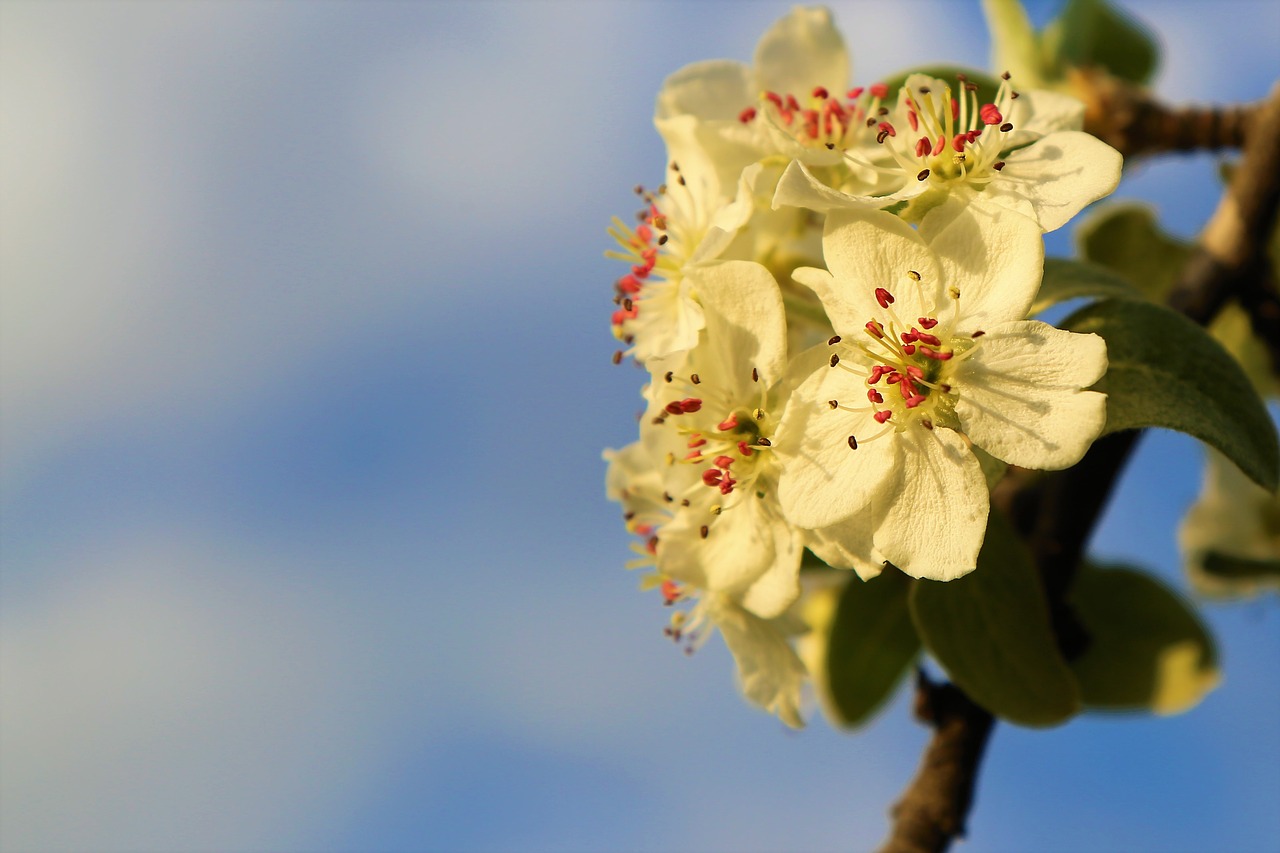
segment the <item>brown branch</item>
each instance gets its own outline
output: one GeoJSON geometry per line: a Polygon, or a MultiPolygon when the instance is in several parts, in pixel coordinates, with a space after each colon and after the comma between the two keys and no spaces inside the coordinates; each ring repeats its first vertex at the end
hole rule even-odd
{"type": "Polygon", "coordinates": [[[963,837],[981,760],[994,724],[993,715],[970,700],[957,686],[931,682],[921,669],[917,675],[915,716],[934,730],[917,774],[892,811],[894,823],[889,837],[880,849],[882,853],[929,853],[946,849],[955,838],[963,837]]]}
{"type": "MultiPolygon", "coordinates": [[[[1247,305],[1251,293],[1273,313],[1255,315],[1255,322],[1278,322],[1280,302],[1265,286],[1265,244],[1276,222],[1280,191],[1280,85],[1247,122],[1251,129],[1237,173],[1201,238],[1200,246],[1173,289],[1170,305],[1205,326],[1231,297],[1247,305]]],[[[1026,537],[1044,582],[1056,633],[1065,656],[1072,659],[1085,649],[1088,639],[1068,604],[1068,594],[1086,545],[1141,432],[1114,434],[1097,441],[1077,466],[1047,476],[1014,468],[992,495],[992,504],[1004,510],[1026,537]]],[[[916,716],[935,729],[916,775],[892,811],[893,826],[881,853],[938,853],[962,836],[974,793],[978,771],[995,719],[952,684],[933,684],[921,673],[917,683],[916,716]]],[[[1142,148],[1141,132],[1118,146],[1128,157],[1137,152],[1172,149],[1142,148]]]]}
{"type": "Polygon", "coordinates": [[[1110,75],[1102,69],[1082,68],[1072,70],[1070,81],[1073,91],[1086,105],[1084,129],[1119,150],[1127,160],[1133,157],[1161,153],[1240,148],[1248,136],[1258,105],[1204,106],[1170,106],[1157,99],[1149,90],[1110,75]]]}

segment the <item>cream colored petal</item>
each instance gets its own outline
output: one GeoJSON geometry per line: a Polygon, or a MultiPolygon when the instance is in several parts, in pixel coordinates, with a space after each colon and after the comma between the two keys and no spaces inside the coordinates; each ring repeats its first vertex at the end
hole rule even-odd
{"type": "Polygon", "coordinates": [[[1025,318],[1038,291],[1043,271],[1044,246],[1039,224],[1023,215],[993,207],[969,204],[967,198],[954,198],[928,214],[918,229],[937,257],[946,281],[960,290],[960,332],[967,334],[997,323],[1025,318]]]}
{"type": "Polygon", "coordinates": [[[922,315],[932,316],[942,302],[946,284],[934,254],[911,226],[891,214],[864,208],[831,211],[828,216],[823,239],[824,259],[835,280],[825,283],[817,277],[803,282],[818,294],[834,328],[842,335],[861,334],[866,321],[874,318],[883,321],[887,313],[877,304],[876,290],[883,287],[894,296],[893,310],[907,323],[922,315]]]}
{"type": "Polygon", "coordinates": [[[790,93],[801,99],[808,96],[816,86],[824,86],[834,95],[842,92],[849,82],[850,64],[843,38],[835,26],[830,12],[827,8],[795,6],[790,13],[777,21],[764,35],[757,46],[754,57],[756,80],[760,88],[783,94],[790,93]]]}
{"type": "Polygon", "coordinates": [[[951,430],[941,429],[927,430],[917,425],[901,433],[902,455],[901,487],[888,498],[889,505],[874,537],[874,544],[888,560],[913,577],[944,581],[955,579],[973,570],[984,538],[989,506],[989,496],[984,474],[978,461],[970,451],[964,438],[951,430]]]}
{"type": "Polygon", "coordinates": [[[689,114],[704,120],[718,120],[735,121],[741,110],[757,101],[758,92],[754,91],[751,71],[744,63],[728,60],[709,60],[688,65],[666,78],[656,101],[655,118],[659,120],[689,114]]]}
{"type": "Polygon", "coordinates": [[[846,208],[863,208],[880,209],[917,196],[926,191],[928,185],[914,180],[891,195],[851,195],[832,188],[822,183],[799,161],[792,161],[780,180],[771,204],[775,210],[785,206],[799,207],[823,213],[846,208]]]}
{"type": "Polygon", "coordinates": [[[717,375],[717,386],[726,390],[730,399],[745,402],[759,397],[760,389],[780,379],[786,369],[786,320],[781,292],[771,273],[762,265],[747,261],[719,261],[698,269],[689,276],[703,308],[706,334],[700,350],[707,350],[701,363],[730,378],[717,375]]]}
{"type": "MultiPolygon", "coordinates": [[[[1055,231],[1087,205],[1111,193],[1119,182],[1122,160],[1118,151],[1089,134],[1076,131],[1063,131],[1051,134],[1026,147],[1013,152],[1006,157],[1004,169],[983,194],[1002,204],[1002,196],[1014,195],[1026,199],[1032,206],[1035,217],[1045,232],[1055,231]]],[[[1008,206],[1018,209],[1016,203],[1008,206]]]]}
{"type": "Polygon", "coordinates": [[[737,666],[741,689],[748,700],[776,715],[785,723],[794,728],[804,727],[800,713],[800,693],[806,673],[804,666],[780,629],[775,625],[754,615],[722,597],[712,595],[706,598],[709,615],[721,632],[737,666]]]}
{"type": "Polygon", "coordinates": [[[646,282],[644,289],[636,301],[637,317],[628,324],[627,330],[635,336],[633,354],[636,360],[646,365],[656,360],[687,352],[697,345],[699,332],[705,324],[703,308],[691,297],[689,280],[683,278],[672,281],[657,279],[646,282]]]}
{"type": "Polygon", "coordinates": [[[805,545],[818,557],[833,568],[852,569],[864,580],[869,580],[882,572],[886,558],[874,546],[873,537],[888,508],[887,502],[882,502],[854,514],[847,519],[836,524],[814,530],[805,531],[805,545]]]}
{"type": "Polygon", "coordinates": [[[960,392],[956,412],[965,433],[987,452],[1013,465],[1038,469],[1061,469],[1076,463],[1103,429],[1106,419],[1105,394],[1085,390],[1102,376],[1108,363],[1103,338],[1060,330],[1039,321],[1010,322],[987,330],[979,342],[979,351],[958,366],[953,383],[960,392]]]}
{"type": "Polygon", "coordinates": [[[868,411],[857,413],[831,409],[827,401],[834,400],[866,405],[866,388],[862,378],[839,367],[821,367],[797,389],[789,401],[773,441],[782,468],[778,490],[783,513],[792,523],[805,528],[821,528],[837,523],[866,507],[873,499],[896,488],[899,451],[892,431],[871,442],[867,439],[883,431],[868,411]],[[859,437],[858,449],[851,449],[849,435],[859,437]]]}

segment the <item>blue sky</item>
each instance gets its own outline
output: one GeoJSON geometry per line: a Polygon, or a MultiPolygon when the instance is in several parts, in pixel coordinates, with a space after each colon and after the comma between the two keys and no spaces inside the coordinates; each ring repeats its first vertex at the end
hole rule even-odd
{"type": "MultiPolygon", "coordinates": [[[[8,0],[0,10],[0,526],[0,845],[6,849],[822,850],[870,848],[885,832],[885,811],[914,769],[926,733],[911,722],[901,696],[870,729],[849,737],[816,720],[798,735],[741,702],[719,642],[686,659],[661,638],[662,608],[635,590],[617,508],[603,500],[601,449],[632,440],[641,374],[610,365],[609,300],[617,268],[603,257],[608,217],[631,214],[634,183],[660,180],[664,154],[649,119],[661,78],[691,60],[743,58],[786,3],[31,3],[8,0]]],[[[1001,727],[992,743],[970,829],[976,850],[1257,850],[1275,846],[1280,796],[1280,618],[1273,600],[1208,610],[1224,646],[1226,683],[1193,713],[1172,719],[1086,718],[1047,733],[1001,727]]],[[[1159,91],[1174,101],[1246,101],[1265,95],[1280,64],[1280,12],[1265,2],[1152,2],[1132,4],[1167,44],[1159,91]]],[[[1099,554],[1140,560],[1183,589],[1171,531],[1200,486],[1195,442],[1162,433],[1147,437],[1095,545],[1099,554]]],[[[833,3],[862,82],[923,60],[985,65],[986,41],[976,3],[833,3]]],[[[1211,157],[1137,167],[1117,194],[1153,199],[1176,232],[1191,236],[1217,200],[1211,157]]]]}

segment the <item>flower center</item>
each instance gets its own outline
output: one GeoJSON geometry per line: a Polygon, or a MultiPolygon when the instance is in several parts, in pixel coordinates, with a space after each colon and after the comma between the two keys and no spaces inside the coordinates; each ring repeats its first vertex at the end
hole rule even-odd
{"type": "MultiPolygon", "coordinates": [[[[827,341],[832,348],[842,345],[860,353],[863,358],[842,360],[839,351],[833,353],[829,365],[856,373],[864,381],[866,402],[829,400],[828,405],[833,410],[864,413],[870,410],[873,419],[884,428],[870,436],[849,435],[848,444],[854,449],[891,431],[903,431],[916,423],[929,430],[937,426],[955,428],[954,408],[958,396],[950,381],[956,366],[975,350],[976,342],[973,338],[953,337],[949,326],[934,316],[921,316],[913,323],[902,322],[892,307],[896,300],[888,289],[880,287],[873,292],[882,312],[868,320],[863,328],[865,340],[847,342],[838,335],[827,341]]],[[[919,281],[919,274],[909,270],[908,276],[919,281]]]]}
{"type": "Polygon", "coordinates": [[[806,147],[845,150],[865,142],[870,132],[889,111],[881,105],[889,90],[882,83],[868,87],[857,87],[846,92],[843,100],[833,95],[824,87],[815,87],[803,104],[795,95],[767,91],[761,94],[758,105],[745,107],[739,115],[739,121],[748,125],[762,121],[780,130],[806,147]]]}

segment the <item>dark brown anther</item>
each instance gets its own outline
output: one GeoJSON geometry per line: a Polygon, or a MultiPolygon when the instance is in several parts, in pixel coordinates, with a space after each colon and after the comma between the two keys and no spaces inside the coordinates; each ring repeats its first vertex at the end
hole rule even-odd
{"type": "Polygon", "coordinates": [[[908,270],[908,277],[917,282],[921,281],[921,276],[919,272],[914,270],[908,270]]]}
{"type": "Polygon", "coordinates": [[[701,382],[699,375],[696,373],[690,374],[690,380],[692,384],[697,385],[701,382]]]}
{"type": "Polygon", "coordinates": [[[623,351],[618,350],[613,353],[611,360],[613,365],[619,365],[623,358],[623,351]]]}
{"type": "Polygon", "coordinates": [[[644,189],[642,185],[638,184],[634,186],[633,191],[636,195],[644,195],[644,189]]]}
{"type": "Polygon", "coordinates": [[[834,410],[838,408],[839,404],[837,400],[833,399],[828,401],[829,407],[834,410]]]}
{"type": "Polygon", "coordinates": [[[709,528],[706,524],[700,527],[700,537],[705,540],[709,534],[709,528]]]}
{"type": "Polygon", "coordinates": [[[757,439],[757,445],[765,447],[771,447],[771,441],[763,436],[757,439]]]}
{"type": "Polygon", "coordinates": [[[759,382],[759,373],[757,368],[753,367],[752,372],[752,382],[759,382]]]}
{"type": "Polygon", "coordinates": [[[674,499],[668,492],[664,491],[662,496],[665,502],[673,502],[674,499]]]}
{"type": "Polygon", "coordinates": [[[993,165],[993,169],[997,171],[1001,171],[1005,165],[1005,161],[996,161],[993,165]]]}
{"type": "Polygon", "coordinates": [[[836,144],[832,143],[829,142],[825,144],[825,146],[828,150],[834,150],[836,144]]]}
{"type": "Polygon", "coordinates": [[[835,367],[839,362],[839,357],[837,354],[833,354],[830,359],[830,366],[835,367]]]}
{"type": "Polygon", "coordinates": [[[999,126],[999,130],[1006,133],[1013,130],[1013,126],[1011,122],[1005,122],[999,126]]]}
{"type": "Polygon", "coordinates": [[[924,181],[928,179],[930,175],[930,170],[926,168],[920,171],[917,176],[917,181],[924,181]]]}
{"type": "Polygon", "coordinates": [[[1011,79],[1011,73],[1007,71],[1002,72],[1000,76],[1002,80],[1007,81],[1011,79]]]}
{"type": "Polygon", "coordinates": [[[663,234],[657,239],[657,244],[660,246],[665,245],[669,239],[669,235],[663,234]]]}
{"type": "Polygon", "coordinates": [[[1011,99],[1016,99],[1020,97],[1019,93],[1015,91],[1011,91],[1011,99]]]}
{"type": "Polygon", "coordinates": [[[828,339],[828,345],[834,345],[839,343],[842,340],[840,335],[835,335],[828,339]]]}
{"type": "Polygon", "coordinates": [[[623,300],[622,306],[625,311],[629,312],[633,309],[634,305],[630,297],[623,300]]]}
{"type": "Polygon", "coordinates": [[[683,175],[678,177],[678,184],[681,186],[686,186],[687,184],[686,180],[683,175]]]}
{"type": "Polygon", "coordinates": [[[869,117],[866,121],[866,127],[874,127],[877,123],[877,122],[875,117],[869,117]]]}
{"type": "Polygon", "coordinates": [[[848,438],[848,442],[850,449],[854,450],[858,449],[858,443],[855,436],[851,435],[848,438]]]}
{"type": "Polygon", "coordinates": [[[687,499],[682,499],[680,503],[682,507],[689,507],[690,505],[690,500],[686,498],[687,499]]]}
{"type": "Polygon", "coordinates": [[[934,426],[931,420],[927,418],[923,418],[921,421],[921,425],[928,430],[933,430],[934,426]]]}

